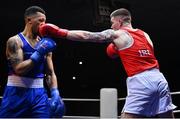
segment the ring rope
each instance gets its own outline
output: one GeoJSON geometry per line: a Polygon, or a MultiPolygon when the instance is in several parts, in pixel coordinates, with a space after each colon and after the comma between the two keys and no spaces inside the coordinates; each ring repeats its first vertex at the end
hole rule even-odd
{"type": "Polygon", "coordinates": [[[66,119],[72,119],[70,118],[74,119],[72,118],[77,119],[99,119],[99,117],[95,116],[63,116],[63,119],[66,118],[64,119],[68,118],[66,119]]]}
{"type": "MultiPolygon", "coordinates": [[[[65,101],[100,101],[100,99],[84,99],[80,98],[82,99],[78,98],[61,98],[65,101]]],[[[173,95],[177,95],[180,94],[180,91],[176,91],[178,92],[172,92],[169,94],[173,95]]],[[[125,98],[118,98],[118,101],[121,101],[127,99],[125,98]]],[[[1,99],[4,97],[0,96],[0,100],[1,99]]]]}
{"type": "Polygon", "coordinates": [[[73,98],[61,98],[65,101],[94,101],[92,102],[96,101],[100,101],[100,99],[85,99],[75,98],[71,99],[73,98]]]}
{"type": "Polygon", "coordinates": [[[180,113],[180,110],[174,110],[173,113],[180,113]]]}
{"type": "Polygon", "coordinates": [[[169,94],[174,95],[180,94],[180,91],[176,91],[178,92],[172,92],[169,94]]]}

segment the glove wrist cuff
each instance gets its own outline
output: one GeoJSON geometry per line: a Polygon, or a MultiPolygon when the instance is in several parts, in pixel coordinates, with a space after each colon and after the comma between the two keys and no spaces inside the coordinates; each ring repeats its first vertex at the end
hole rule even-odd
{"type": "Polygon", "coordinates": [[[58,96],[60,95],[59,92],[58,88],[51,88],[50,90],[52,98],[54,96],[55,96],[59,95],[58,96]]]}

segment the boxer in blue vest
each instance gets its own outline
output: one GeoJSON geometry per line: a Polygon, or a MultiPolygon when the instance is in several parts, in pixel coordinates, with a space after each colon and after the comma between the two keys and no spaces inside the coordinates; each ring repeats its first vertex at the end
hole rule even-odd
{"type": "Polygon", "coordinates": [[[4,92],[2,101],[0,109],[0,118],[41,118],[58,117],[62,117],[64,110],[64,104],[60,96],[58,88],[57,79],[56,75],[54,71],[52,57],[52,51],[56,48],[56,43],[52,39],[48,37],[43,37],[41,39],[38,35],[38,29],[39,25],[44,24],[46,20],[45,11],[41,8],[37,6],[32,6],[27,8],[24,15],[25,21],[25,27],[23,31],[9,38],[7,42],[6,53],[7,58],[8,62],[8,70],[9,68],[8,76],[7,85],[4,92]],[[48,99],[48,95],[43,83],[45,78],[51,93],[51,100],[48,99]]]}

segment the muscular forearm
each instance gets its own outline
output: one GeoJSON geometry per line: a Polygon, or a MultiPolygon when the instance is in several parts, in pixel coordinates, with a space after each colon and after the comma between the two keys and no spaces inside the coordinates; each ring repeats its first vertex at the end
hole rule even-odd
{"type": "Polygon", "coordinates": [[[19,75],[23,75],[28,73],[34,66],[34,62],[33,64],[32,60],[28,59],[30,60],[26,60],[14,66],[13,65],[15,73],[19,75]]]}
{"type": "Polygon", "coordinates": [[[57,26],[53,24],[48,23],[41,25],[39,28],[39,32],[40,36],[44,37],[45,36],[53,37],[66,38],[70,40],[77,41],[99,42],[111,42],[113,40],[114,34],[114,30],[111,29],[105,30],[101,32],[92,32],[81,30],[69,30],[60,28],[57,26]]]}
{"type": "MultiPolygon", "coordinates": [[[[88,40],[86,33],[87,35],[88,33],[84,31],[75,30],[71,30],[73,31],[68,31],[68,33],[66,37],[67,39],[75,41],[84,41],[88,40]]],[[[89,38],[89,40],[90,40],[90,39],[89,38]]]]}
{"type": "Polygon", "coordinates": [[[48,86],[50,89],[53,88],[57,88],[58,86],[57,82],[57,78],[55,74],[53,73],[52,75],[48,74],[46,77],[46,81],[48,86]]]}
{"type": "Polygon", "coordinates": [[[101,32],[92,32],[80,30],[70,30],[72,31],[68,31],[68,33],[66,37],[67,39],[75,41],[82,41],[97,42],[111,42],[112,40],[112,32],[111,34],[110,30],[108,30],[101,32]]]}

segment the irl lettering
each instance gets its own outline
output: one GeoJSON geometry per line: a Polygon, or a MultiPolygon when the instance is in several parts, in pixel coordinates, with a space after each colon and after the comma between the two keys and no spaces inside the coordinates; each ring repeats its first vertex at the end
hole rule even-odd
{"type": "Polygon", "coordinates": [[[141,50],[138,50],[140,56],[147,56],[151,55],[149,50],[145,49],[141,50]]]}

